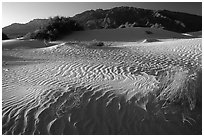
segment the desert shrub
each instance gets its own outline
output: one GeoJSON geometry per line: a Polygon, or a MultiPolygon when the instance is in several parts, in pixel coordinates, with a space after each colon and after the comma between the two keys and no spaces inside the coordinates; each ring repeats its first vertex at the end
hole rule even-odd
{"type": "Polygon", "coordinates": [[[88,44],[91,46],[99,46],[97,47],[105,46],[105,43],[100,41],[94,40],[93,40],[88,44]]]}
{"type": "Polygon", "coordinates": [[[8,36],[4,33],[2,33],[2,40],[6,40],[9,39],[8,36]]]}
{"type": "Polygon", "coordinates": [[[153,38],[148,38],[150,39],[146,39],[142,42],[146,43],[155,42],[160,42],[160,40],[153,38]]]}
{"type": "Polygon", "coordinates": [[[149,31],[145,31],[146,34],[153,34],[153,32],[149,31]]]}
{"type": "Polygon", "coordinates": [[[44,39],[49,40],[55,40],[64,35],[67,34],[71,33],[72,31],[76,31],[83,30],[83,27],[78,23],[70,18],[55,16],[57,17],[50,18],[49,21],[48,25],[45,26],[34,32],[30,35],[30,38],[44,40],[44,39]]]}
{"type": "Polygon", "coordinates": [[[104,43],[102,42],[98,42],[97,41],[96,46],[104,46],[104,43]]]}

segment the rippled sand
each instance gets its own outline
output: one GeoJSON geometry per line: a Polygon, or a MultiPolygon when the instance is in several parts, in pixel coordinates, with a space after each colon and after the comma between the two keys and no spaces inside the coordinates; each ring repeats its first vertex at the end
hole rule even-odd
{"type": "Polygon", "coordinates": [[[201,47],[201,38],[195,39],[184,39],[168,41],[132,43],[126,43],[110,45],[103,47],[98,47],[92,46],[87,42],[63,43],[49,47],[30,49],[23,49],[3,50],[2,96],[2,133],[5,134],[201,134],[202,127],[202,114],[201,99],[202,85],[201,58],[202,54],[201,47]]]}

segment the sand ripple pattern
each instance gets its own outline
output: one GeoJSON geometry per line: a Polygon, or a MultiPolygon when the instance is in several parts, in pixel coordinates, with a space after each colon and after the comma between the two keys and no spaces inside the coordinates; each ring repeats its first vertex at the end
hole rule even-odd
{"type": "Polygon", "coordinates": [[[3,60],[2,87],[2,133],[5,134],[146,134],[167,134],[167,132],[175,134],[186,132],[186,128],[175,129],[174,124],[170,122],[169,125],[164,125],[157,129],[152,123],[162,124],[158,118],[156,121],[147,118],[154,112],[147,113],[149,99],[150,95],[160,88],[159,75],[170,70],[173,68],[182,68],[183,73],[198,70],[202,67],[201,64],[202,53],[201,46],[201,39],[189,39],[187,40],[176,40],[167,42],[134,44],[126,46],[114,47],[91,47],[81,44],[69,44],[65,43],[47,48],[3,51],[3,56],[10,56],[15,59],[9,60],[3,60]],[[170,125],[172,129],[165,130],[170,125]]]}

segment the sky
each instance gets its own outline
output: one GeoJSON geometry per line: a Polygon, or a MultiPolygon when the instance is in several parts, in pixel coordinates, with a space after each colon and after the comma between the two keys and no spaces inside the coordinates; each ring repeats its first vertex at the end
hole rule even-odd
{"type": "Polygon", "coordinates": [[[34,19],[38,18],[42,19],[52,17],[57,15],[62,16],[71,17],[87,10],[96,9],[109,9],[114,7],[123,6],[128,6],[155,10],[164,9],[173,11],[184,12],[198,15],[202,15],[202,3],[200,2],[3,2],[2,5],[2,27],[8,26],[9,25],[13,23],[26,23],[34,19]]]}

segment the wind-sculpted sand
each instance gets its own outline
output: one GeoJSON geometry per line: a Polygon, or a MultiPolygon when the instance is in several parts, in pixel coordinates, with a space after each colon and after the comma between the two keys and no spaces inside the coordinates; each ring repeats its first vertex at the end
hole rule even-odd
{"type": "Polygon", "coordinates": [[[87,42],[63,43],[49,47],[30,49],[23,49],[3,50],[2,97],[3,101],[2,106],[2,133],[5,134],[201,134],[202,120],[201,94],[202,90],[201,53],[201,38],[195,39],[184,39],[169,41],[130,43],[124,43],[121,45],[98,47],[92,46],[87,42]]]}

